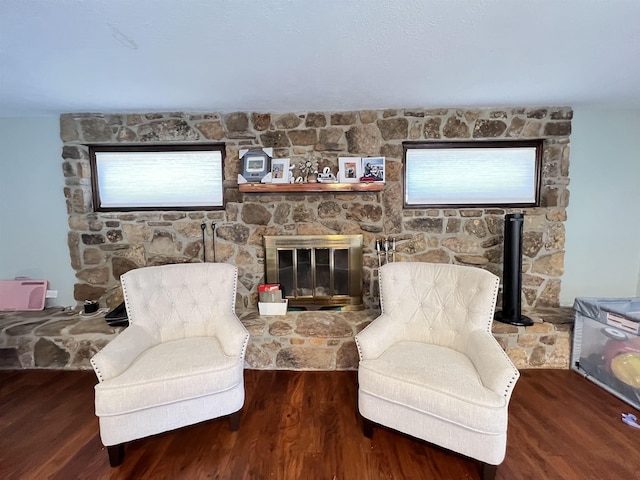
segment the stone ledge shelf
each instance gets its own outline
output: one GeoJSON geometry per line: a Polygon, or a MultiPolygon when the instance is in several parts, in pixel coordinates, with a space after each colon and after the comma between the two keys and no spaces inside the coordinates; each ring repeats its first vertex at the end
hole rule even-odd
{"type": "Polygon", "coordinates": [[[361,182],[357,183],[299,183],[287,184],[255,183],[249,183],[239,184],[239,191],[249,193],[306,193],[329,192],[378,192],[384,190],[384,183],[378,182],[361,182]]]}
{"type": "MultiPolygon", "coordinates": [[[[250,333],[251,339],[247,349],[245,367],[252,369],[314,370],[353,370],[357,368],[358,356],[353,337],[380,314],[378,310],[348,311],[323,311],[289,312],[284,316],[260,316],[257,309],[239,313],[239,317],[250,333]]],[[[67,311],[60,308],[49,308],[39,312],[0,312],[0,369],[91,369],[89,359],[117,335],[124,328],[107,326],[103,315],[85,318],[76,311],[67,311]]],[[[518,368],[569,368],[573,322],[573,309],[565,307],[530,310],[524,313],[534,320],[534,326],[518,327],[498,322],[493,323],[493,334],[518,368]]]]}

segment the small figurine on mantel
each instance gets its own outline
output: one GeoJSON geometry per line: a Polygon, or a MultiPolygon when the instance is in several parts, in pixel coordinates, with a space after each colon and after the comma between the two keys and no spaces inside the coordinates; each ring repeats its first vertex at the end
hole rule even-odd
{"type": "Polygon", "coordinates": [[[297,167],[300,171],[303,183],[313,182],[317,182],[318,166],[318,161],[314,158],[312,154],[309,154],[308,158],[300,163],[297,167]]]}
{"type": "Polygon", "coordinates": [[[330,167],[325,167],[322,173],[318,174],[317,181],[321,183],[336,183],[337,179],[335,175],[331,172],[330,167]]]}

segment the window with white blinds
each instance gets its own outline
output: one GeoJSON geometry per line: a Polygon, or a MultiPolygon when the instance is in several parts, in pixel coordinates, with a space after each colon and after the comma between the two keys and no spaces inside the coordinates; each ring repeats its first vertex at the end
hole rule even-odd
{"type": "Polygon", "coordinates": [[[465,206],[477,207],[482,206],[517,206],[526,207],[539,205],[539,187],[542,141],[522,142],[471,142],[449,143],[404,143],[404,204],[405,208],[465,206]]]}
{"type": "Polygon", "coordinates": [[[224,204],[223,177],[224,146],[215,145],[171,146],[90,146],[92,176],[94,208],[98,211],[139,210],[201,210],[223,208],[224,204]]]}

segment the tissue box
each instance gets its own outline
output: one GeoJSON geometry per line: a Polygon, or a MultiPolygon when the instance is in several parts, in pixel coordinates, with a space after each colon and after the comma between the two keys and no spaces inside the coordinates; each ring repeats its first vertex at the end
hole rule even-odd
{"type": "Polygon", "coordinates": [[[288,299],[286,299],[281,302],[277,303],[258,302],[259,310],[260,315],[286,315],[288,303],[288,299]]]}

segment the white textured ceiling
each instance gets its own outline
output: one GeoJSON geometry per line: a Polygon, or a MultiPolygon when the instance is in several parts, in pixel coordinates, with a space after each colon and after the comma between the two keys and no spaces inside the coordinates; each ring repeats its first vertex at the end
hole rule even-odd
{"type": "Polygon", "coordinates": [[[141,0],[0,0],[0,117],[57,115],[64,112],[231,111],[270,111],[343,110],[392,107],[583,105],[640,108],[640,0],[141,0]]]}

